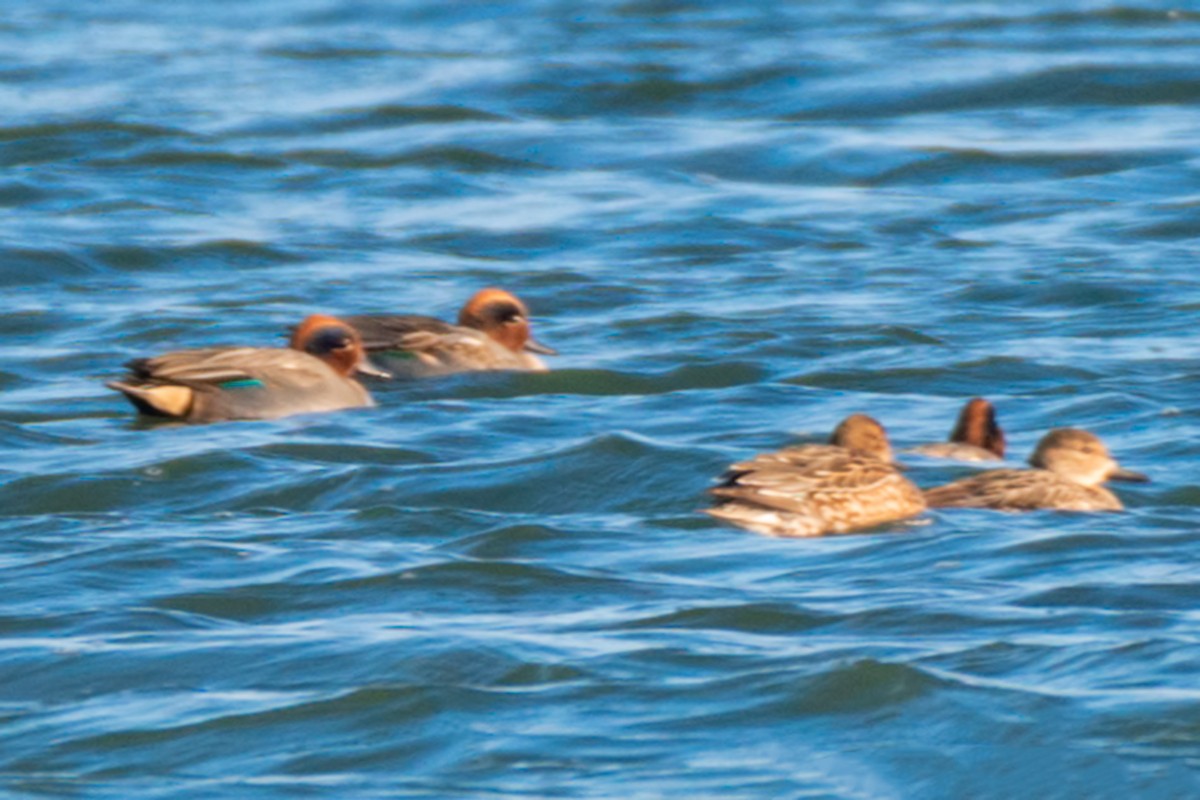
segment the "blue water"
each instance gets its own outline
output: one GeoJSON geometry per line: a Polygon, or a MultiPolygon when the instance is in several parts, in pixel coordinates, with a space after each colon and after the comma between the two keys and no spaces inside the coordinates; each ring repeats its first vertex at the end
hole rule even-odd
{"type": "MultiPolygon", "coordinates": [[[[184,3],[11,0],[0,6],[0,337],[0,791],[11,797],[845,798],[1200,797],[1200,445],[1197,440],[1200,341],[1200,14],[1183,4],[1104,1],[729,3],[689,1],[402,3],[314,0],[184,3]],[[1085,426],[1153,484],[1118,488],[1129,513],[1097,516],[943,511],[880,533],[816,540],[766,540],[698,515],[711,481],[733,459],[826,433],[852,411],[879,417],[899,447],[944,438],[962,401],[977,394],[995,401],[1017,463],[1050,426],[1085,426]],[[380,408],[267,422],[172,428],[143,423],[104,385],[130,357],[221,343],[273,346],[306,313],[415,312],[450,317],[473,290],[504,285],[532,305],[538,337],[561,351],[548,375],[498,375],[376,387],[380,408]]],[[[909,475],[930,486],[964,470],[914,460],[909,475]]]]}

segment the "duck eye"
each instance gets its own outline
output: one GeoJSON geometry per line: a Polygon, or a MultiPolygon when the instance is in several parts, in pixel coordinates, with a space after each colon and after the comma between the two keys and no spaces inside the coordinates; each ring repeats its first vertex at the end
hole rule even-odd
{"type": "Polygon", "coordinates": [[[344,350],[353,346],[353,339],[344,329],[332,328],[320,329],[312,335],[305,349],[308,353],[317,355],[338,350],[344,350]]]}
{"type": "Polygon", "coordinates": [[[525,316],[521,308],[514,303],[504,302],[498,302],[489,305],[483,309],[479,316],[480,320],[486,324],[497,325],[506,325],[524,321],[525,316]]]}

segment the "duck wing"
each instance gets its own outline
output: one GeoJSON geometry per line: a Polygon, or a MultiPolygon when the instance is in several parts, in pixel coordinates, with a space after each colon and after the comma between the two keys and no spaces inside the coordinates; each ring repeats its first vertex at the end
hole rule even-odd
{"type": "Polygon", "coordinates": [[[288,348],[227,347],[179,351],[128,362],[130,381],[158,385],[181,385],[199,389],[252,387],[266,383],[302,388],[328,381],[332,372],[322,361],[306,353],[288,348]]]}
{"type": "Polygon", "coordinates": [[[985,472],[925,491],[925,499],[930,507],[986,508],[999,510],[1020,511],[1050,509],[1084,511],[1120,510],[1124,507],[1112,493],[1101,487],[1090,487],[1075,483],[1046,470],[1036,469],[1004,469],[985,472]]]}
{"type": "Polygon", "coordinates": [[[436,345],[443,337],[450,336],[459,331],[460,327],[432,317],[417,315],[374,316],[364,315],[347,317],[346,321],[359,331],[365,348],[369,351],[402,349],[407,350],[423,350],[436,345]]]}
{"type": "Polygon", "coordinates": [[[133,360],[126,364],[132,379],[149,383],[197,386],[213,385],[257,379],[253,365],[262,361],[261,352],[276,352],[259,348],[208,348],[173,352],[154,357],[133,360]]]}
{"type": "Polygon", "coordinates": [[[928,457],[970,462],[989,461],[999,461],[1003,459],[992,451],[973,445],[954,442],[940,442],[921,445],[910,448],[906,451],[928,457]]]}

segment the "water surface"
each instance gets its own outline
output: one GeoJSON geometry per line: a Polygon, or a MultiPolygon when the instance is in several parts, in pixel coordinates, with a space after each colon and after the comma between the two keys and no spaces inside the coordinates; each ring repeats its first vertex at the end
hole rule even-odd
{"type": "MultiPolygon", "coordinates": [[[[702,797],[739,798],[1186,797],[1200,792],[1200,662],[1197,395],[1200,13],[1147,1],[766,3],[652,2],[438,4],[315,0],[188,4],[16,0],[0,10],[0,207],[0,336],[0,516],[0,786],[12,797],[702,797]],[[761,539],[697,515],[712,477],[734,458],[825,434],[852,411],[880,417],[899,447],[945,437],[961,402],[977,394],[995,401],[1018,462],[1050,426],[1088,427],[1153,484],[1118,488],[1130,513],[1098,516],[945,512],[868,535],[809,541],[761,539]],[[379,409],[199,428],[144,425],[104,383],[131,357],[220,342],[272,346],[307,312],[412,311],[447,316],[481,285],[504,285],[531,303],[539,337],[562,352],[551,375],[499,375],[377,387],[379,409]]],[[[911,475],[926,486],[962,473],[961,468],[914,461],[911,475]]]]}

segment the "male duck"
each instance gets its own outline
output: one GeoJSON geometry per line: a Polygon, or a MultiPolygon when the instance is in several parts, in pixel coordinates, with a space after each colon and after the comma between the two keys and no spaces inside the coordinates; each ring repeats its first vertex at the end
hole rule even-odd
{"type": "Polygon", "coordinates": [[[456,325],[432,317],[417,315],[357,315],[346,319],[361,332],[366,350],[396,377],[419,378],[469,371],[505,370],[522,371],[547,371],[547,367],[537,354],[554,355],[555,351],[537,342],[531,335],[528,309],[520,300],[509,292],[495,288],[486,288],[473,295],[460,311],[456,325]]]}
{"type": "Polygon", "coordinates": [[[948,441],[928,444],[912,448],[910,452],[933,457],[967,461],[1003,460],[1006,447],[1005,436],[997,421],[995,409],[990,402],[982,398],[973,398],[966,403],[960,413],[948,441]]]}
{"type": "Polygon", "coordinates": [[[271,419],[299,413],[320,412],[375,405],[368,391],[350,376],[357,372],[387,376],[366,361],[360,337],[349,324],[330,316],[312,315],[293,331],[289,348],[220,347],[180,351],[128,362],[129,376],[106,384],[124,395],[142,414],[199,423],[228,420],[271,419]]]}

